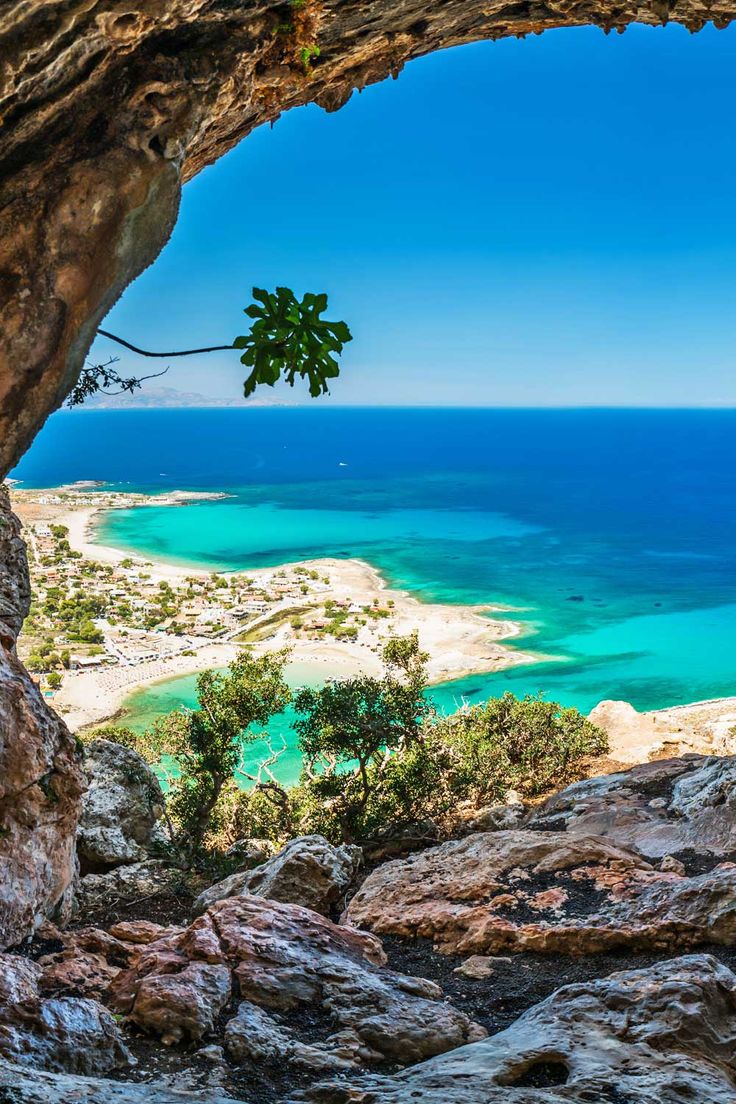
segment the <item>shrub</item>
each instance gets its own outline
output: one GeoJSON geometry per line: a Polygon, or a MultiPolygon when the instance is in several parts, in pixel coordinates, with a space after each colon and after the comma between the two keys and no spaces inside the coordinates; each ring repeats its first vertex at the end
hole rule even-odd
{"type": "Polygon", "coordinates": [[[606,734],[576,710],[531,695],[519,700],[507,691],[503,696],[463,710],[437,722],[429,736],[429,742],[443,761],[453,793],[479,805],[502,798],[510,788],[526,796],[536,796],[577,777],[586,758],[605,753],[608,746],[606,734]]]}
{"type": "Polygon", "coordinates": [[[426,655],[420,651],[415,632],[410,637],[389,639],[383,650],[385,673],[381,679],[366,676],[332,682],[319,689],[306,688],[298,693],[294,704],[298,717],[294,724],[304,761],[298,819],[331,838],[350,841],[363,837],[376,819],[376,807],[381,805],[382,780],[394,756],[403,754],[420,739],[421,725],[430,708],[424,695],[426,688],[426,655]]]}
{"type": "Polygon", "coordinates": [[[167,807],[174,829],[172,843],[183,859],[191,860],[201,852],[208,838],[222,829],[226,812],[221,800],[227,793],[242,757],[243,746],[256,738],[256,732],[248,731],[253,724],[265,725],[273,715],[282,711],[291,700],[291,693],[282,676],[287,655],[284,651],[258,657],[242,650],[225,674],[207,669],[197,677],[197,709],[176,711],[160,719],[144,736],[159,758],[167,754],[175,760],[178,772],[171,780],[167,807]]]}

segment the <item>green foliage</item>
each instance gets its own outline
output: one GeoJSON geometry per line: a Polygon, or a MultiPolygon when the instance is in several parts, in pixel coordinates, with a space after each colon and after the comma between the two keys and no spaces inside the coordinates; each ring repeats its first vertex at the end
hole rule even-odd
{"type": "Polygon", "coordinates": [[[143,382],[165,375],[168,368],[162,372],[142,377],[123,377],[114,367],[119,358],[111,357],[105,363],[99,364],[87,363],[81,370],[77,380],[68,397],[68,406],[72,407],[83,404],[87,398],[99,392],[108,395],[131,394],[140,389],[143,382]]]}
{"type": "Polygon", "coordinates": [[[48,675],[46,680],[49,687],[53,690],[59,689],[62,684],[62,676],[56,671],[51,671],[48,675]]]}
{"type": "Polygon", "coordinates": [[[603,754],[607,749],[607,736],[575,709],[563,708],[556,703],[529,696],[520,700],[507,692],[501,697],[464,710],[439,722],[431,734],[431,741],[446,759],[452,791],[466,800],[481,804],[502,798],[507,790],[514,789],[526,796],[535,796],[570,781],[587,757],[603,754]]]}
{"type": "Polygon", "coordinates": [[[287,652],[280,652],[257,657],[243,650],[225,673],[204,670],[197,678],[197,709],[180,710],[160,719],[145,736],[159,758],[164,755],[171,756],[176,762],[178,774],[171,779],[168,807],[173,829],[173,843],[182,857],[192,859],[200,852],[207,838],[222,827],[224,811],[220,802],[241,759],[243,745],[253,741],[257,734],[249,730],[251,725],[266,725],[271,716],[282,711],[291,700],[291,693],[283,678],[287,652]]]}
{"type": "Polygon", "coordinates": [[[260,782],[253,788],[244,790],[233,784],[223,791],[222,804],[223,823],[222,840],[229,847],[238,840],[248,838],[267,839],[280,845],[300,832],[296,819],[299,801],[295,800],[298,793],[296,789],[287,790],[277,784],[269,782],[260,782]]]}
{"type": "Polygon", "coordinates": [[[104,635],[102,631],[95,626],[92,620],[87,619],[69,627],[68,633],[69,639],[85,643],[100,643],[104,641],[104,635]]]}
{"type": "Polygon", "coordinates": [[[146,732],[140,733],[125,726],[110,724],[106,724],[90,730],[86,730],[82,733],[85,743],[90,743],[97,739],[102,739],[117,743],[136,751],[151,765],[158,763],[161,754],[158,742],[151,740],[146,732]]]}
{"type": "Polygon", "coordinates": [[[336,378],[340,372],[336,357],[342,353],[345,344],[353,338],[345,322],[332,322],[322,319],[321,315],[327,307],[327,295],[306,293],[300,302],[291,289],[278,286],[274,294],[254,286],[252,295],[256,301],[244,311],[254,321],[249,334],[237,337],[233,343],[235,348],[244,350],[240,361],[252,370],[244,384],[244,396],[249,397],[259,384],[274,385],[281,376],[292,387],[297,376],[308,379],[310,394],[315,397],[328,392],[328,380],[336,378]]]}
{"type": "Polygon", "coordinates": [[[404,825],[430,820],[449,833],[463,814],[505,798],[510,789],[530,798],[579,778],[586,760],[607,751],[607,736],[577,711],[533,696],[518,700],[510,694],[439,718],[427,698],[426,658],[414,635],[389,638],[383,647],[383,675],[344,679],[299,691],[294,702],[297,718],[294,725],[304,762],[300,785],[286,790],[269,771],[278,752],[251,778],[254,787],[244,792],[233,776],[243,765],[243,747],[260,735],[251,726],[264,725],[290,702],[291,694],[283,678],[286,652],[257,657],[242,651],[226,674],[207,670],[197,679],[197,709],[173,712],[141,735],[115,725],[96,729],[88,738],[102,737],[133,747],[149,762],[171,766],[167,807],[172,853],[189,864],[217,846],[222,849],[241,837],[256,836],[282,843],[293,835],[319,832],[336,842],[365,842],[388,835],[404,825]]]}
{"type": "Polygon", "coordinates": [[[320,56],[321,50],[316,44],[310,44],[301,48],[300,53],[300,58],[305,75],[310,75],[312,71],[312,60],[320,56]]]}
{"type": "Polygon", "coordinates": [[[374,799],[393,756],[404,754],[420,737],[422,723],[431,710],[423,694],[426,688],[426,656],[420,651],[416,633],[406,638],[393,638],[383,647],[385,673],[381,679],[366,676],[329,683],[318,689],[307,688],[299,692],[294,703],[298,715],[295,725],[304,762],[303,785],[305,804],[301,812],[312,824],[314,829],[348,841],[363,837],[374,825],[377,811],[374,799]]]}
{"type": "MultiPolygon", "coordinates": [[[[587,759],[607,751],[607,736],[577,711],[532,696],[519,701],[510,694],[441,719],[426,705],[424,661],[413,637],[391,639],[383,652],[387,668],[384,678],[345,680],[316,691],[301,691],[295,705],[305,715],[296,723],[305,764],[301,785],[284,794],[288,806],[278,825],[290,824],[300,832],[320,832],[336,842],[366,841],[409,824],[431,820],[450,833],[462,808],[471,811],[504,798],[510,789],[530,798],[578,778],[587,759]]],[[[254,834],[270,831],[270,823],[252,826],[254,834]]]]}

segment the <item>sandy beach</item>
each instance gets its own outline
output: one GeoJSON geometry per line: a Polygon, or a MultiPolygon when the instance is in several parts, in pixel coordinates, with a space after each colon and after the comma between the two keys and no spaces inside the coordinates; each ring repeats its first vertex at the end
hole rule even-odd
{"type": "MultiPolygon", "coordinates": [[[[217,573],[227,584],[246,576],[251,587],[273,587],[275,578],[301,571],[300,579],[318,575],[322,583],[309,584],[321,592],[303,599],[287,592],[249,623],[249,630],[264,625],[264,638],[250,644],[257,652],[289,647],[294,664],[308,664],[312,671],[324,672],[323,678],[378,672],[381,668],[379,656],[383,639],[391,633],[406,634],[417,630],[422,648],[427,652],[429,681],[436,683],[535,661],[537,657],[506,646],[523,628],[517,622],[492,619],[493,606],[470,607],[421,602],[404,591],[390,589],[374,567],[360,560],[320,559],[273,568],[217,573]],[[355,640],[309,639],[294,630],[288,616],[302,602],[323,603],[327,600],[349,610],[381,607],[386,619],[363,624],[355,640]]],[[[65,487],[41,492],[13,490],[13,504],[27,531],[31,563],[38,559],[34,533],[51,526],[66,526],[69,547],[85,561],[108,565],[120,572],[124,565],[143,572],[149,587],[213,578],[213,571],[197,566],[150,560],[129,551],[97,543],[94,530],[103,510],[165,504],[173,508],[200,495],[184,492],[150,496],[65,487]]],[[[98,723],[118,714],[129,694],[153,683],[212,667],[227,666],[238,648],[235,628],[217,641],[189,633],[185,639],[164,631],[150,635],[152,654],[144,659],[67,672],[53,702],[73,730],[98,723]]],[[[112,653],[122,642],[120,637],[106,643],[112,653]]]]}

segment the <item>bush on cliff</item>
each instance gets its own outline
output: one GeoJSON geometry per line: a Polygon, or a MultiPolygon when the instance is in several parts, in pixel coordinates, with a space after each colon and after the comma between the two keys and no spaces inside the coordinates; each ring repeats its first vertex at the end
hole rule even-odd
{"type": "Polygon", "coordinates": [[[579,778],[585,761],[607,751],[607,736],[580,713],[534,696],[519,700],[509,693],[480,705],[465,708],[450,717],[439,717],[427,701],[426,656],[420,651],[416,634],[389,640],[384,651],[385,675],[381,678],[365,677],[336,681],[321,688],[301,691],[294,700],[298,716],[295,726],[304,763],[300,785],[288,790],[270,780],[268,784],[233,798],[233,809],[243,833],[280,840],[292,835],[318,832],[334,842],[363,842],[430,819],[450,833],[458,821],[458,809],[472,810],[503,800],[510,789],[530,798],[579,778]]]}
{"type": "MultiPolygon", "coordinates": [[[[585,761],[607,751],[607,736],[580,713],[534,696],[518,700],[510,693],[441,718],[427,698],[426,656],[420,650],[416,634],[388,639],[383,652],[383,676],[361,676],[299,691],[294,701],[297,717],[294,726],[304,765],[299,785],[286,789],[271,771],[278,752],[251,778],[252,788],[241,790],[232,775],[242,762],[242,747],[254,737],[242,734],[254,722],[264,725],[289,702],[290,694],[283,680],[284,653],[255,658],[243,652],[227,675],[205,672],[198,678],[198,708],[170,714],[142,736],[123,730],[120,741],[135,747],[151,762],[170,755],[178,766],[171,774],[167,806],[174,852],[191,860],[204,851],[223,851],[238,839],[257,836],[281,843],[296,835],[319,833],[335,843],[364,842],[401,833],[406,826],[430,820],[450,835],[464,814],[504,799],[510,789],[530,798],[580,778],[585,761]]],[[[115,740],[114,729],[104,734],[115,740]]]]}
{"type": "Polygon", "coordinates": [[[606,734],[585,718],[579,711],[531,695],[520,700],[507,691],[503,696],[463,710],[438,722],[428,736],[428,744],[434,746],[430,753],[440,765],[451,791],[463,800],[481,805],[502,799],[508,790],[518,791],[522,796],[532,797],[569,783],[587,758],[605,753],[608,746],[606,734]]]}

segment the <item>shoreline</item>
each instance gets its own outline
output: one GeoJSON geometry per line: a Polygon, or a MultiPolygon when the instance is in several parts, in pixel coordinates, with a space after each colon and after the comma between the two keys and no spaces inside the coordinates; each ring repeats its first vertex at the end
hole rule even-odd
{"type": "MultiPolygon", "coordinates": [[[[518,650],[507,643],[525,633],[522,622],[494,619],[488,615],[506,608],[490,605],[467,606],[427,602],[406,591],[392,588],[377,568],[363,560],[324,558],[237,571],[174,563],[95,541],[95,524],[107,510],[151,506],[177,506],[188,502],[230,497],[223,492],[177,491],[159,495],[101,490],[88,482],[38,491],[11,488],[14,508],[23,523],[32,567],[40,562],[37,533],[53,526],[66,526],[68,545],[78,562],[104,565],[116,577],[131,569],[150,581],[147,585],[191,586],[186,579],[204,584],[218,577],[224,587],[236,584],[267,588],[282,576],[321,578],[323,582],[310,584],[317,592],[300,600],[297,592],[274,600],[268,610],[247,623],[249,629],[274,626],[273,634],[249,642],[256,653],[289,647],[291,663],[326,668],[324,677],[375,674],[381,670],[379,650],[388,630],[401,635],[417,630],[422,648],[429,654],[428,677],[432,685],[540,661],[543,657],[518,650]],[[308,601],[313,612],[328,600],[356,612],[361,626],[354,639],[304,638],[292,625],[308,601]],[[385,621],[360,618],[358,613],[378,606],[385,621]]],[[[142,660],[120,662],[90,670],[68,672],[52,702],[72,729],[89,727],[119,715],[128,696],[149,686],[215,666],[227,666],[239,649],[234,629],[220,640],[187,634],[184,640],[163,630],[148,634],[153,655],[142,660]]],[[[111,651],[130,633],[121,632],[116,640],[105,641],[111,651]]]]}
{"type": "MultiPolygon", "coordinates": [[[[49,540],[40,534],[57,526],[67,527],[67,553],[83,568],[75,583],[88,588],[84,568],[104,574],[116,587],[127,574],[139,580],[133,589],[193,587],[218,594],[217,586],[245,591],[278,585],[260,613],[218,636],[131,628],[106,641],[106,664],[92,669],[65,672],[61,689],[52,696],[52,704],[74,731],[122,718],[126,701],[134,694],[162,683],[210,668],[227,666],[245,642],[257,653],[289,647],[291,665],[307,665],[311,673],[324,669],[324,679],[380,673],[380,646],[387,629],[402,635],[417,629],[422,647],[429,653],[428,672],[430,686],[561,657],[522,652],[508,643],[524,634],[524,622],[492,619],[493,612],[516,612],[503,605],[463,606],[427,601],[404,590],[394,589],[377,568],[363,560],[325,558],[250,570],[215,569],[146,558],[140,553],[95,541],[96,522],[106,510],[156,505],[177,506],[190,501],[226,498],[225,492],[178,491],[157,495],[100,490],[98,485],[88,482],[34,492],[10,486],[13,507],[23,523],[34,585],[42,562],[48,562],[49,540]],[[386,624],[363,617],[355,639],[345,640],[324,634],[307,639],[294,628],[293,619],[308,602],[313,613],[329,599],[360,612],[385,603],[386,624]],[[312,584],[309,598],[301,598],[305,577],[323,580],[312,584]],[[142,642],[137,656],[130,658],[127,638],[142,642]],[[253,640],[246,638],[255,627],[260,630],[253,640]]],[[[588,716],[610,735],[609,762],[625,765],[688,752],[719,754],[736,754],[736,697],[724,697],[668,706],[640,713],[627,702],[602,700],[588,716]]],[[[74,570],[68,563],[61,571],[67,592],[72,585],[64,572],[74,570]]],[[[25,629],[18,646],[27,645],[25,629]]]]}

